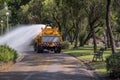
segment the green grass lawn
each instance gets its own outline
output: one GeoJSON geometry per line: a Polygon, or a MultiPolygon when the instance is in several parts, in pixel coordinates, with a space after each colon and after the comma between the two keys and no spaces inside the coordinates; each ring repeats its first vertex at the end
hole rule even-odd
{"type": "MultiPolygon", "coordinates": [[[[64,50],[64,53],[69,54],[71,54],[77,58],[78,58],[85,61],[92,61],[93,56],[94,52],[93,54],[93,48],[88,46],[84,46],[86,47],[80,47],[77,49],[72,49],[64,50]]],[[[107,73],[106,68],[105,60],[107,56],[109,56],[111,54],[111,50],[109,49],[107,49],[104,53],[103,55],[104,59],[104,61],[91,62],[92,67],[94,67],[97,73],[103,75],[105,75],[107,73]]],[[[98,47],[98,51],[99,49],[101,47],[98,47]]]]}

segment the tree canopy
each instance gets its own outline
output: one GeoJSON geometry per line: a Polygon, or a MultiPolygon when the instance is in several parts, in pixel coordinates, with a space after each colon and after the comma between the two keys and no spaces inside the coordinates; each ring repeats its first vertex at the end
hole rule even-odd
{"type": "MultiPolygon", "coordinates": [[[[0,19],[6,22],[5,19],[5,11],[6,13],[5,6],[5,2],[7,3],[8,9],[10,13],[9,18],[10,18],[9,22],[11,25],[12,26],[20,24],[44,24],[51,23],[54,27],[54,25],[58,26],[59,30],[62,32],[63,36],[63,40],[66,41],[66,40],[72,43],[74,42],[74,48],[76,48],[79,46],[83,46],[91,39],[93,39],[94,48],[94,52],[96,52],[97,48],[97,41],[98,39],[102,41],[105,45],[107,47],[112,47],[108,45],[112,42],[109,40],[113,39],[109,36],[111,35],[115,36],[113,40],[114,42],[120,40],[120,16],[120,1],[118,0],[75,0],[0,0],[0,19]],[[109,33],[110,30],[107,29],[111,28],[111,32],[109,33]],[[110,1],[109,7],[107,6],[110,1]]],[[[4,22],[4,30],[6,29],[5,24],[4,22]]]]}

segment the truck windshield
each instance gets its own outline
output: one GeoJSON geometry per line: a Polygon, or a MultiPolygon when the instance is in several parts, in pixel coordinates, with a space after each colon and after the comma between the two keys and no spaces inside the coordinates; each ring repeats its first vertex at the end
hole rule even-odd
{"type": "Polygon", "coordinates": [[[60,36],[52,35],[43,35],[42,38],[42,42],[60,42],[60,36]]]}

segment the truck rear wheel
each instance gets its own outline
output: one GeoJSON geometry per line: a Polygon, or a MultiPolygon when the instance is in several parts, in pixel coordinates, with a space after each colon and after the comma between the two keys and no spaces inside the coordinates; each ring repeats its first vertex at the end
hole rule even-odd
{"type": "Polygon", "coordinates": [[[60,53],[61,52],[61,48],[59,47],[55,47],[54,52],[56,53],[60,53]]]}
{"type": "Polygon", "coordinates": [[[43,49],[40,45],[39,50],[40,51],[38,52],[43,53],[43,49]]]}
{"type": "Polygon", "coordinates": [[[36,46],[36,52],[39,53],[40,51],[39,50],[39,46],[36,46]]]}
{"type": "Polygon", "coordinates": [[[59,46],[58,51],[58,53],[61,53],[61,48],[59,46]]]}
{"type": "Polygon", "coordinates": [[[41,46],[37,46],[37,51],[36,49],[37,53],[43,53],[43,48],[41,46]]]}
{"type": "Polygon", "coordinates": [[[35,42],[34,47],[34,51],[36,51],[36,48],[37,44],[35,42]]]}

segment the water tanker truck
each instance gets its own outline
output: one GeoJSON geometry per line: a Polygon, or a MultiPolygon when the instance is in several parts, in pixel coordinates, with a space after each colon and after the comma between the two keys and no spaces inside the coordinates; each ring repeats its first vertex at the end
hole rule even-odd
{"type": "Polygon", "coordinates": [[[60,32],[59,32],[57,27],[53,27],[53,28],[50,26],[45,26],[47,27],[41,29],[43,30],[35,37],[34,42],[35,42],[34,45],[34,51],[36,51],[38,53],[43,53],[43,52],[45,49],[54,51],[56,53],[60,53],[61,52],[61,48],[62,36],[60,32]]]}

